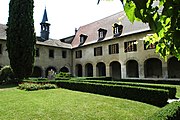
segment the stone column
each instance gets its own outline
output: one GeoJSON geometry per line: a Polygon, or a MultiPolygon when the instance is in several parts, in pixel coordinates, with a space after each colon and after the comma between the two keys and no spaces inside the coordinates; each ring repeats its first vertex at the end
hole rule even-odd
{"type": "Polygon", "coordinates": [[[139,66],[139,78],[145,78],[144,69],[144,63],[140,63],[138,64],[139,66]]]}
{"type": "Polygon", "coordinates": [[[127,65],[123,64],[121,66],[121,77],[122,79],[127,78],[126,75],[126,66],[127,65]]]}
{"type": "Polygon", "coordinates": [[[106,65],[106,77],[110,77],[110,70],[108,65],[106,65]]]}
{"type": "Polygon", "coordinates": [[[96,71],[97,73],[96,67],[97,66],[93,64],[93,77],[96,77],[97,76],[96,71]]]}
{"type": "Polygon", "coordinates": [[[85,77],[85,67],[82,63],[82,76],[85,77]]]}
{"type": "Polygon", "coordinates": [[[168,77],[168,71],[167,66],[167,62],[162,62],[162,78],[163,78],[167,79],[168,77]]]}

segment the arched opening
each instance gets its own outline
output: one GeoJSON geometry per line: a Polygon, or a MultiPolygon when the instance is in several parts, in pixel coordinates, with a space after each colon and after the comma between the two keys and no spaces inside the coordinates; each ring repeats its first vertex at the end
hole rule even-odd
{"type": "Polygon", "coordinates": [[[180,78],[180,61],[177,61],[179,60],[175,57],[171,57],[168,61],[168,77],[171,78],[180,78]]]}
{"type": "Polygon", "coordinates": [[[0,67],[0,71],[2,67],[3,68],[1,65],[0,67]]]}
{"type": "Polygon", "coordinates": [[[147,59],[144,63],[144,69],[145,77],[148,78],[157,78],[162,77],[162,64],[161,60],[160,60],[156,58],[149,58],[151,59],[147,59]]]}
{"type": "Polygon", "coordinates": [[[121,64],[119,62],[115,61],[114,61],[110,63],[110,76],[111,76],[113,80],[117,80],[121,79],[121,64]]]}
{"type": "Polygon", "coordinates": [[[85,76],[88,77],[93,77],[93,65],[89,63],[88,62],[85,66],[85,76]]]}
{"type": "Polygon", "coordinates": [[[64,68],[63,66],[60,70],[60,72],[63,72],[68,73],[69,71],[69,69],[68,68],[64,66],[64,68]]]}
{"type": "Polygon", "coordinates": [[[36,66],[34,66],[33,72],[31,76],[32,77],[42,77],[42,69],[40,67],[36,66]]]}
{"type": "Polygon", "coordinates": [[[48,72],[52,70],[53,70],[55,74],[57,71],[55,67],[48,67],[46,70],[46,78],[48,76],[48,72]]]}
{"type": "Polygon", "coordinates": [[[76,73],[75,71],[76,75],[76,76],[81,77],[82,77],[82,65],[81,64],[77,64],[75,69],[76,73]]]}
{"type": "Polygon", "coordinates": [[[135,60],[129,60],[128,62],[127,60],[126,67],[126,71],[127,77],[134,77],[138,78],[139,76],[138,66],[138,62],[135,60]]]}
{"type": "Polygon", "coordinates": [[[96,74],[98,76],[106,76],[106,67],[104,63],[102,62],[98,63],[97,62],[96,69],[97,69],[96,74]]]}

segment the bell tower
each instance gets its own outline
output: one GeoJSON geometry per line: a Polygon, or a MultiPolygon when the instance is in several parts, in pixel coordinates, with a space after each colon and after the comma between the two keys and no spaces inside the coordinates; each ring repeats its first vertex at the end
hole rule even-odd
{"type": "Polygon", "coordinates": [[[41,27],[41,31],[40,36],[42,41],[45,41],[49,39],[49,33],[50,23],[48,23],[48,20],[46,8],[45,7],[43,18],[41,24],[40,22],[41,27]]]}

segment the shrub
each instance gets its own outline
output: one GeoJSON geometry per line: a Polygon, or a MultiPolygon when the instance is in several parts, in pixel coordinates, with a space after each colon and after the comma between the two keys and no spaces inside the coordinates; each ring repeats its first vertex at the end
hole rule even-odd
{"type": "Polygon", "coordinates": [[[161,107],[167,104],[168,97],[169,91],[161,89],[147,88],[134,86],[120,85],[107,84],[95,83],[80,82],[72,81],[60,81],[56,83],[59,87],[62,87],[68,89],[80,91],[84,92],[88,92],[98,94],[110,96],[117,97],[134,100],[143,102],[161,107]]]}
{"type": "Polygon", "coordinates": [[[175,101],[177,102],[173,102],[169,104],[162,108],[158,111],[148,118],[148,120],[179,120],[180,118],[180,101],[175,101]]]}
{"type": "Polygon", "coordinates": [[[10,66],[4,66],[0,71],[0,84],[8,84],[15,83],[14,75],[12,70],[10,66]]]}
{"type": "Polygon", "coordinates": [[[62,72],[61,72],[55,75],[55,77],[56,80],[66,80],[70,79],[71,75],[70,73],[62,72]]]}
{"type": "Polygon", "coordinates": [[[100,80],[111,81],[112,79],[112,77],[105,77],[101,76],[103,77],[86,77],[87,80],[100,80]]]}
{"type": "Polygon", "coordinates": [[[125,82],[113,81],[109,81],[95,80],[82,80],[80,81],[87,82],[95,83],[108,84],[123,85],[135,86],[140,87],[144,87],[148,88],[146,87],[151,88],[160,89],[164,89],[169,91],[169,98],[175,98],[176,94],[176,87],[169,86],[165,85],[157,85],[153,84],[155,85],[147,84],[136,83],[130,82],[125,82]]]}
{"type": "Polygon", "coordinates": [[[134,79],[122,79],[118,81],[127,82],[136,82],[147,83],[160,84],[169,84],[176,85],[180,85],[180,84],[179,80],[170,80],[164,79],[166,80],[160,79],[153,79],[155,80],[151,79],[136,79],[132,78],[134,79]]]}
{"type": "Polygon", "coordinates": [[[21,83],[23,84],[19,84],[18,88],[22,90],[32,91],[37,90],[39,90],[44,89],[42,90],[49,89],[54,89],[58,87],[54,84],[43,84],[29,83],[21,83]]]}

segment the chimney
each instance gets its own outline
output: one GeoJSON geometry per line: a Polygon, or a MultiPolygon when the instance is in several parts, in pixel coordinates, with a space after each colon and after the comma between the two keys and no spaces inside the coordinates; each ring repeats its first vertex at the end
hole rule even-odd
{"type": "Polygon", "coordinates": [[[79,29],[75,28],[75,36],[76,34],[78,30],[79,29]]]}

